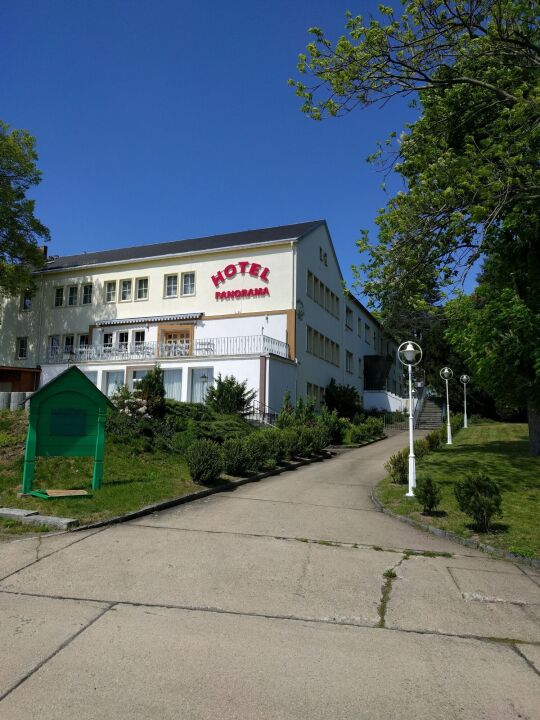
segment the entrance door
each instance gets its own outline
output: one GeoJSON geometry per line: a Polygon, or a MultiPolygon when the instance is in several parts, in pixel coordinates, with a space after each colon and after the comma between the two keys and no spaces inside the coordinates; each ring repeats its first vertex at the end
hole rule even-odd
{"type": "Polygon", "coordinates": [[[205,400],[206,393],[209,387],[213,384],[214,376],[213,368],[194,368],[192,371],[191,401],[195,403],[203,403],[205,400]]]}

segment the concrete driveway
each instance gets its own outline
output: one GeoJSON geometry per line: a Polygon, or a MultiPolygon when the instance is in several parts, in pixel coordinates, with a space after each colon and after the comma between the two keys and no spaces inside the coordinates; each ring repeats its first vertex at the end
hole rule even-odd
{"type": "Polygon", "coordinates": [[[384,474],[383,461],[406,442],[403,434],[320,463],[135,521],[101,530],[14,541],[0,545],[0,717],[12,720],[56,720],[63,717],[165,720],[239,719],[422,720],[540,718],[540,575],[527,568],[494,559],[414,529],[374,510],[369,490],[384,474]]]}

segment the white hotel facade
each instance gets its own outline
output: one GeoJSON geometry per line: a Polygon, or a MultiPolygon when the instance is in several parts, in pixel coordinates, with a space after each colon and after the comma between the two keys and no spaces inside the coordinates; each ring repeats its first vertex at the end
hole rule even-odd
{"type": "Polygon", "coordinates": [[[293,399],[314,395],[319,403],[329,380],[356,387],[367,407],[402,408],[403,379],[396,360],[396,343],[383,332],[378,322],[357,299],[343,290],[343,279],[326,222],[315,221],[293,225],[49,259],[37,276],[37,289],[33,297],[4,300],[0,308],[0,391],[31,390],[41,386],[74,363],[104,392],[110,395],[118,384],[132,386],[157,363],[164,369],[167,397],[183,401],[199,402],[217,374],[232,375],[256,391],[260,408],[279,409],[286,389],[293,399]]]}

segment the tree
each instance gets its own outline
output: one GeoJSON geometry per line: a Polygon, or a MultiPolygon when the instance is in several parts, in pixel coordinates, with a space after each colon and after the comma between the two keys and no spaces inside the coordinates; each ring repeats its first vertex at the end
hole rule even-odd
{"type": "Polygon", "coordinates": [[[33,287],[32,272],[43,266],[44,256],[38,246],[38,242],[47,242],[50,238],[50,232],[34,215],[35,202],[27,197],[28,189],[40,183],[41,173],[36,167],[37,155],[35,148],[35,139],[25,130],[10,130],[9,126],[0,121],[0,293],[15,295],[22,291],[33,287]]]}
{"type": "Polygon", "coordinates": [[[153,369],[149,370],[144,377],[139,380],[136,386],[134,393],[135,397],[140,398],[146,405],[148,414],[152,417],[157,418],[161,418],[164,416],[166,407],[165,400],[164,373],[160,366],[156,365],[153,369]]]}
{"type": "Polygon", "coordinates": [[[219,413],[245,415],[249,413],[251,406],[256,395],[256,391],[247,389],[247,381],[238,382],[233,375],[223,377],[219,374],[214,385],[208,389],[205,400],[207,405],[219,413]]]}
{"type": "MultiPolygon", "coordinates": [[[[411,0],[397,19],[392,9],[381,7],[381,20],[347,17],[348,34],[332,44],[317,27],[311,30],[314,39],[299,62],[299,71],[313,78],[312,85],[292,81],[304,102],[302,109],[312,117],[337,116],[356,107],[385,102],[398,95],[409,96],[421,111],[417,121],[407,126],[398,141],[389,137],[384,155],[382,144],[370,159],[385,162],[387,171],[395,170],[404,180],[404,190],[392,197],[378,216],[378,242],[372,244],[365,233],[359,242],[359,249],[369,251],[369,261],[356,268],[356,276],[390,331],[401,325],[412,331],[423,316],[446,299],[481,257],[504,259],[508,287],[534,318],[540,313],[540,229],[538,213],[540,194],[540,53],[539,0],[411,0]]],[[[540,405],[529,404],[529,413],[540,413],[540,405]]]]}

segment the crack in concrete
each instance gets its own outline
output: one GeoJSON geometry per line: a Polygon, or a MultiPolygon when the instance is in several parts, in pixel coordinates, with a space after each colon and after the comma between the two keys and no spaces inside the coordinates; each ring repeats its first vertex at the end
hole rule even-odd
{"type": "Polygon", "coordinates": [[[238,497],[233,495],[227,496],[219,496],[224,500],[260,502],[294,505],[296,506],[315,507],[340,510],[347,510],[357,512],[370,512],[368,513],[379,512],[374,508],[363,508],[343,506],[339,506],[317,503],[301,502],[277,500],[268,498],[260,498],[248,496],[238,497]]]}
{"type": "Polygon", "coordinates": [[[378,607],[379,620],[378,625],[379,628],[385,628],[386,613],[391,594],[393,581],[397,576],[396,571],[404,561],[408,559],[407,555],[403,553],[403,556],[393,567],[386,570],[383,574],[384,579],[381,589],[381,598],[378,607]]]}
{"type": "Polygon", "coordinates": [[[540,676],[540,671],[536,667],[534,663],[520,650],[517,644],[513,643],[511,646],[518,656],[525,661],[530,668],[536,673],[536,675],[540,676]]]}
{"type": "Polygon", "coordinates": [[[58,654],[79,636],[100,619],[107,612],[116,604],[114,603],[110,603],[104,608],[91,620],[64,641],[51,653],[30,670],[21,678],[3,693],[0,696],[0,702],[2,701],[27,680],[31,677],[47,663],[58,654]]]}

